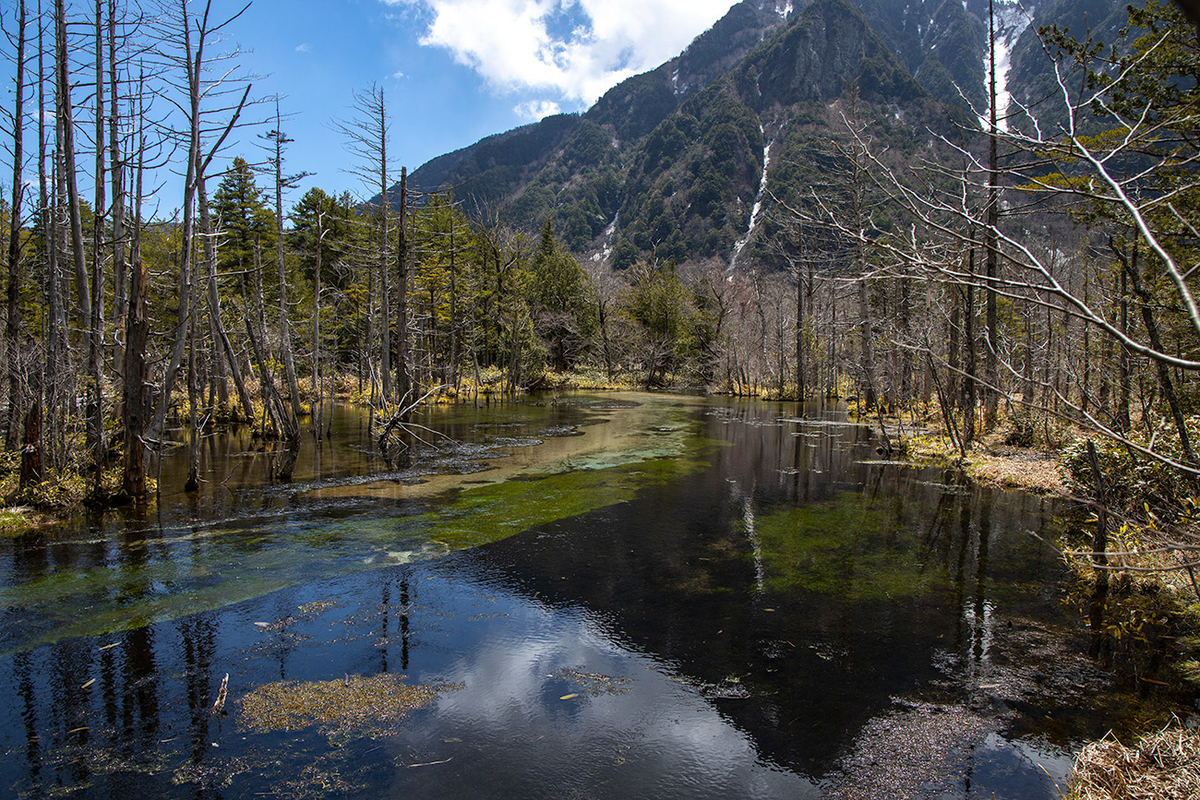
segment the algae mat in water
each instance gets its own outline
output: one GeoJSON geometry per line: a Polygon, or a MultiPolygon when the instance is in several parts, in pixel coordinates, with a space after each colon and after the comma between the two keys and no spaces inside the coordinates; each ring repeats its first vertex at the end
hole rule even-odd
{"type": "MultiPolygon", "coordinates": [[[[63,639],[134,628],[196,612],[215,609],[291,586],[444,554],[493,541],[631,499],[643,486],[670,481],[704,465],[710,443],[682,426],[639,434],[622,424],[617,432],[625,448],[576,448],[574,460],[538,461],[550,472],[508,472],[508,480],[490,479],[481,486],[465,482],[478,476],[454,476],[455,488],[414,504],[363,503],[349,514],[343,507],[262,519],[245,526],[212,524],[146,533],[125,544],[103,543],[115,552],[102,564],[83,569],[66,567],[0,589],[0,608],[4,609],[0,635],[0,652],[10,652],[63,639]]],[[[656,415],[639,415],[640,422],[665,419],[661,408],[656,415]]]]}

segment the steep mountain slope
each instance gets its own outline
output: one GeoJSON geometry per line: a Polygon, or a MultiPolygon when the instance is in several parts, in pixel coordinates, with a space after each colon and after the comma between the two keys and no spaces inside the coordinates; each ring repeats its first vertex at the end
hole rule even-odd
{"type": "MultiPolygon", "coordinates": [[[[1115,3],[1110,0],[1050,0],[1039,7],[1031,23],[1014,43],[1008,80],[1013,98],[1033,113],[1044,131],[1053,131],[1056,125],[1064,120],[1064,108],[1061,102],[1062,96],[1038,32],[1041,27],[1054,25],[1080,41],[1090,36],[1101,42],[1113,42],[1118,32],[1128,21],[1124,3],[1115,3]]],[[[1076,87],[1078,78],[1071,78],[1071,86],[1076,87]]]]}
{"type": "Polygon", "coordinates": [[[784,0],[747,0],[732,7],[726,15],[698,38],[679,56],[653,70],[629,78],[608,91],[583,116],[559,115],[484,140],[426,163],[411,174],[411,184],[418,189],[429,191],[449,186],[461,187],[458,194],[476,211],[497,205],[524,190],[531,178],[555,152],[565,147],[573,151],[567,160],[595,163],[605,160],[597,148],[603,137],[605,149],[613,138],[617,143],[635,141],[657,126],[687,96],[704,88],[711,80],[735,64],[771,30],[784,23],[789,5],[783,5],[784,0]],[[577,137],[567,139],[586,121],[577,137]],[[601,137],[597,127],[604,127],[608,132],[601,137]]]}
{"type": "MultiPolygon", "coordinates": [[[[739,4],[677,58],[617,85],[583,115],[560,115],[488,139],[425,164],[411,176],[412,185],[425,191],[451,186],[472,212],[495,208],[513,223],[533,229],[549,216],[569,248],[622,268],[641,256],[736,263],[773,261],[767,241],[780,232],[780,218],[771,213],[778,200],[795,205],[845,170],[845,140],[849,125],[866,126],[874,145],[909,160],[935,145],[933,132],[978,129],[987,108],[988,0],[814,0],[795,9],[783,0],[747,0],[739,4]]],[[[1005,109],[1009,91],[1023,101],[1046,74],[1046,62],[1033,30],[1050,15],[1062,20],[1113,12],[1116,0],[1056,0],[1041,13],[1014,0],[994,0],[999,107],[1005,109]]]]}

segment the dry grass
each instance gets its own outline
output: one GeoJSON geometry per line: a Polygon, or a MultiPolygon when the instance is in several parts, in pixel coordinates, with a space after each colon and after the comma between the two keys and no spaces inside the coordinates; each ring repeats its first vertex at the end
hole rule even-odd
{"type": "Polygon", "coordinates": [[[1200,732],[1182,727],[1176,722],[1155,733],[1147,734],[1133,748],[1123,745],[1110,736],[1086,746],[1077,757],[1069,788],[1068,800],[1200,800],[1200,732]]]}
{"type": "MultiPolygon", "coordinates": [[[[1005,488],[1015,488],[1042,494],[1065,496],[1070,493],[1056,453],[1029,448],[1020,448],[998,444],[969,450],[962,467],[971,478],[981,485],[1005,488]]],[[[916,459],[951,464],[958,462],[959,455],[947,439],[936,435],[910,437],[906,442],[910,455],[916,459]]]]}
{"type": "Polygon", "coordinates": [[[1004,448],[985,452],[974,452],[969,455],[967,466],[968,474],[982,484],[1012,488],[1020,488],[1044,494],[1066,495],[1069,490],[1055,454],[1025,451],[1014,448],[1004,448]]]}
{"type": "Polygon", "coordinates": [[[239,721],[242,728],[253,732],[292,731],[315,725],[332,738],[387,735],[410,710],[429,706],[441,692],[462,688],[453,684],[408,685],[404,681],[405,675],[381,674],[370,677],[348,676],[342,679],[309,682],[285,681],[260,686],[242,697],[239,721]]]}

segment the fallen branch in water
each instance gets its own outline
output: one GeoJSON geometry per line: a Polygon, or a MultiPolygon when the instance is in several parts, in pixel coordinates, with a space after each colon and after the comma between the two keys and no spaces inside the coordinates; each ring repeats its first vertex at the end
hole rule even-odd
{"type": "Polygon", "coordinates": [[[406,419],[411,412],[421,405],[431,396],[443,389],[446,385],[440,385],[430,389],[418,399],[405,405],[408,395],[402,400],[385,424],[378,438],[378,446],[381,453],[387,456],[388,452],[388,440],[397,429],[408,431],[411,435],[413,429],[418,429],[435,432],[424,426],[409,422],[406,419]]]}
{"type": "Polygon", "coordinates": [[[227,672],[222,681],[215,701],[212,710],[212,714],[222,714],[227,697],[227,693],[229,677],[227,672]]]}

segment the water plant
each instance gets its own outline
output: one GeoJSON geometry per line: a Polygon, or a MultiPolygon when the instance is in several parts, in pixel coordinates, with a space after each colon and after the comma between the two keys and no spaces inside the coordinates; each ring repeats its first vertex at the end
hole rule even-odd
{"type": "Polygon", "coordinates": [[[241,697],[238,725],[249,732],[294,731],[315,725],[333,742],[343,742],[356,738],[376,738],[389,734],[410,711],[427,707],[443,692],[461,689],[463,684],[407,684],[405,675],[382,673],[373,676],[347,675],[342,678],[323,681],[282,681],[259,686],[241,697]]]}

